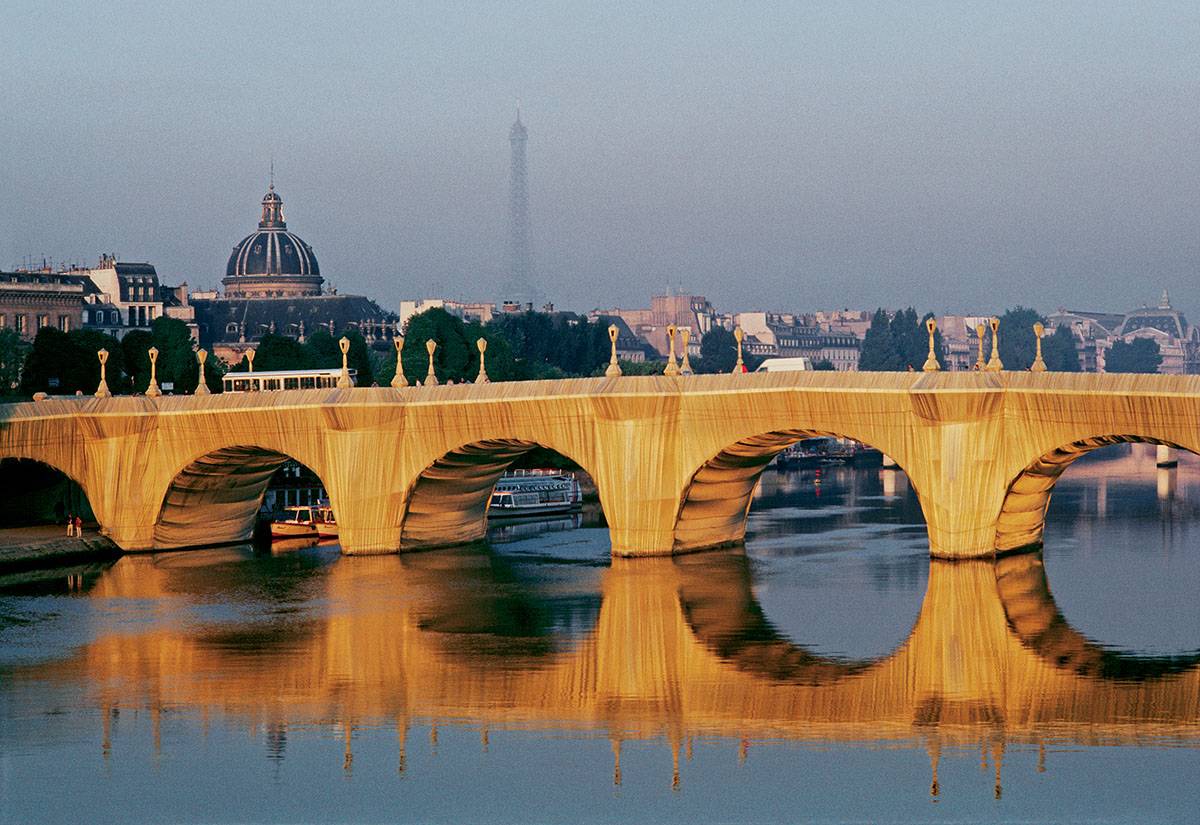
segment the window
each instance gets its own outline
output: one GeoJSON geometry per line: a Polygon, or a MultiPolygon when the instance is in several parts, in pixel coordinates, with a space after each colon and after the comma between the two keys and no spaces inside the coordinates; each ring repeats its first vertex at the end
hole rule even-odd
{"type": "Polygon", "coordinates": [[[60,315],[58,321],[58,328],[63,332],[69,332],[71,328],[71,320],[70,316],[64,315],[60,315]]]}
{"type": "Polygon", "coordinates": [[[27,334],[27,316],[23,314],[18,314],[14,316],[15,328],[18,334],[23,335],[27,334]]]}
{"type": "Polygon", "coordinates": [[[111,321],[114,326],[120,326],[121,323],[120,318],[119,311],[113,310],[111,313],[111,321]]]}
{"type": "Polygon", "coordinates": [[[37,328],[39,329],[50,326],[50,316],[47,314],[39,314],[37,317],[37,328]]]}
{"type": "Polygon", "coordinates": [[[0,314],[0,329],[7,328],[7,314],[0,314]]]}
{"type": "Polygon", "coordinates": [[[238,324],[234,322],[229,322],[226,326],[225,330],[227,334],[236,334],[238,331],[238,324]]]}

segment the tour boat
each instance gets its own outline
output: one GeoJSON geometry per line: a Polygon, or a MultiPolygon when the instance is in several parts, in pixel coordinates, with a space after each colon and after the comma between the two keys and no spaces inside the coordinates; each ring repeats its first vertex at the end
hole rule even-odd
{"type": "Polygon", "coordinates": [[[284,508],[284,517],[272,520],[270,526],[272,539],[318,537],[317,522],[313,507],[302,506],[284,508]]]}
{"type": "Polygon", "coordinates": [[[315,527],[318,534],[321,539],[338,538],[338,525],[335,516],[331,507],[327,506],[322,506],[317,508],[315,527]]]}
{"type": "Polygon", "coordinates": [[[582,505],[582,497],[579,482],[572,474],[553,470],[517,470],[505,474],[497,482],[490,499],[488,509],[488,518],[537,516],[578,511],[582,505]]]}

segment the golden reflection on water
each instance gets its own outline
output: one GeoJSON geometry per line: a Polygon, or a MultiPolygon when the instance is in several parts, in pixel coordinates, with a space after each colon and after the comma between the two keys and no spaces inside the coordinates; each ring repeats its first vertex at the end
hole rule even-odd
{"type": "Polygon", "coordinates": [[[754,597],[750,567],[740,549],[665,559],[614,560],[601,574],[599,612],[589,630],[575,638],[548,620],[536,587],[511,578],[502,557],[483,547],[403,556],[345,557],[314,567],[295,592],[269,592],[276,613],[247,622],[188,622],[178,619],[179,601],[220,594],[244,564],[213,565],[214,553],[124,557],[99,577],[87,595],[94,600],[136,600],[144,620],[131,630],[105,631],[66,659],[16,669],[8,675],[80,686],[101,711],[106,749],[112,709],[149,711],[156,723],[162,709],[190,711],[206,720],[215,714],[272,732],[296,725],[340,725],[346,735],[346,768],[352,762],[351,731],[360,726],[395,725],[401,764],[409,725],[449,723],[478,726],[484,748],[490,728],[576,729],[606,736],[613,742],[615,780],[619,782],[621,741],[652,738],[668,741],[676,764],[694,736],[738,739],[742,758],[754,739],[920,743],[930,752],[936,794],[937,757],[943,747],[974,747],[999,770],[1007,744],[1171,742],[1194,745],[1200,733],[1200,670],[1194,657],[1129,658],[1097,646],[1070,627],[1056,608],[1038,554],[1016,555],[993,562],[931,562],[928,588],[915,624],[903,644],[880,660],[856,662],[817,656],[776,633],[754,597]]]}

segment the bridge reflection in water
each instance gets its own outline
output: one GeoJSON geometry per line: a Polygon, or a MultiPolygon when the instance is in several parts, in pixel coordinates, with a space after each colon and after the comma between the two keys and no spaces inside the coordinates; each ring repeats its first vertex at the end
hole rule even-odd
{"type": "Polygon", "coordinates": [[[349,767],[353,729],[395,725],[401,771],[409,726],[446,723],[479,727],[485,745],[488,729],[572,729],[612,740],[615,781],[621,782],[621,742],[651,739],[667,742],[678,784],[681,758],[695,736],[739,740],[743,759],[752,740],[921,743],[929,751],[936,795],[938,755],[944,747],[978,748],[994,760],[998,794],[1003,753],[1007,745],[1132,743],[1168,739],[1191,746],[1200,741],[1200,656],[1144,658],[1102,649],[1074,630],[1057,610],[1038,554],[969,562],[931,562],[927,592],[915,624],[898,649],[875,661],[848,661],[810,653],[778,633],[754,597],[752,567],[741,549],[662,559],[621,560],[595,570],[599,590],[525,579],[507,557],[483,546],[402,556],[343,558],[294,553],[286,585],[232,551],[122,558],[89,585],[93,599],[140,599],[172,616],[149,632],[105,632],[67,658],[0,672],[10,694],[44,689],[46,682],[84,691],[101,711],[105,754],[112,748],[108,726],[116,710],[148,711],[156,725],[165,708],[226,719],[278,737],[293,725],[335,725],[344,730],[349,767]],[[277,610],[257,623],[192,626],[178,619],[177,595],[268,595],[277,610]],[[286,606],[316,600],[327,603],[327,615],[297,619],[286,606]]]}

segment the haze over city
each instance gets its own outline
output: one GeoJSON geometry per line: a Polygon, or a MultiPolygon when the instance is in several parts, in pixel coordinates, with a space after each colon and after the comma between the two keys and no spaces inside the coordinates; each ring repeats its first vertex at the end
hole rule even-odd
{"type": "Polygon", "coordinates": [[[567,309],[639,304],[669,288],[706,295],[722,309],[906,306],[942,311],[997,311],[1014,304],[1125,309],[1155,300],[1165,286],[1182,309],[1197,314],[1193,283],[1200,269],[1200,109],[1200,10],[1193,4],[1036,6],[965,4],[734,7],[675,4],[454,4],[339,7],[207,4],[157,6],[15,3],[0,12],[0,72],[21,82],[0,84],[0,105],[9,119],[0,161],[6,196],[0,210],[0,266],[10,268],[47,259],[93,265],[100,252],[154,262],[165,281],[216,286],[232,246],[256,220],[272,157],[290,225],[314,247],[327,280],[339,289],[374,296],[384,305],[428,295],[495,301],[507,265],[509,128],[519,98],[528,133],[529,177],[534,269],[544,295],[567,309]]]}

